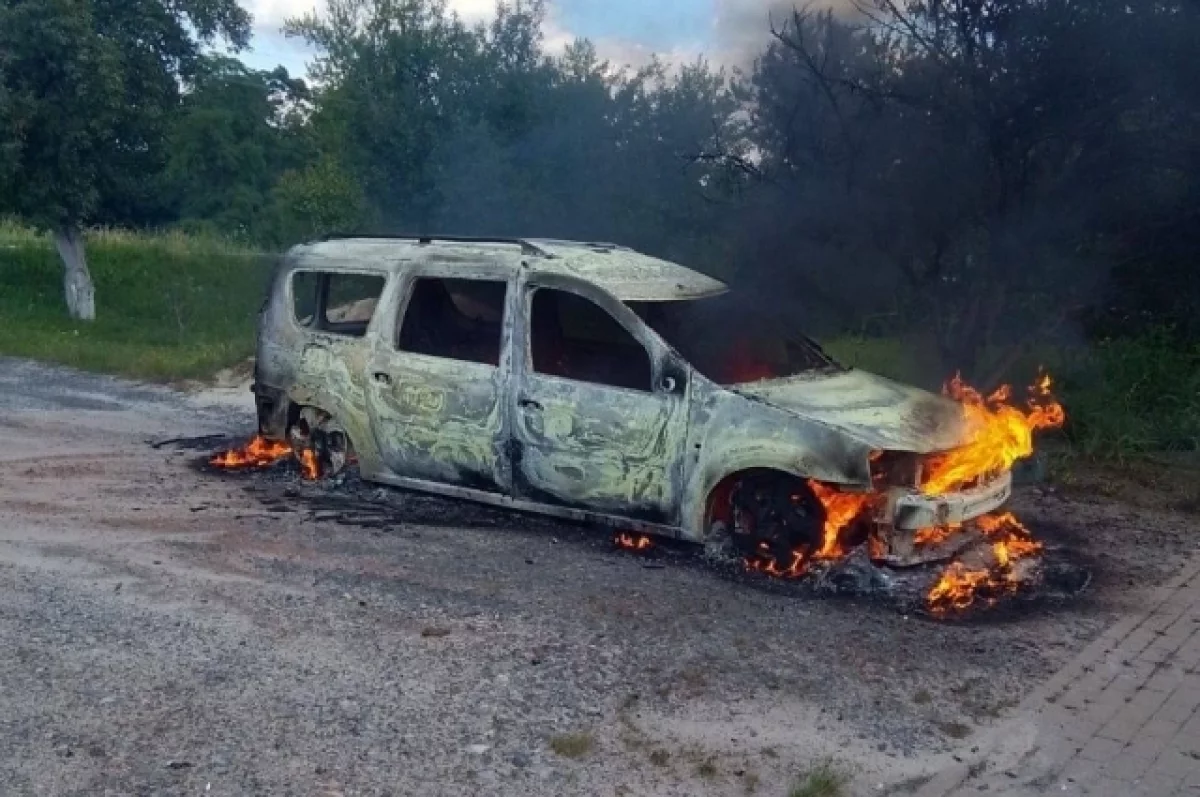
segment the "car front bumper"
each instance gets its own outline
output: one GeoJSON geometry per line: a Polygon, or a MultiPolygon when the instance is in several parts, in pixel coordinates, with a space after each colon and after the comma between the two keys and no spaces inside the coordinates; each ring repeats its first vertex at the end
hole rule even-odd
{"type": "Polygon", "coordinates": [[[1012,496],[1012,475],[1010,471],[980,486],[959,492],[936,495],[925,495],[917,493],[906,493],[895,499],[891,512],[891,525],[894,529],[908,531],[961,524],[998,509],[1012,496]]]}

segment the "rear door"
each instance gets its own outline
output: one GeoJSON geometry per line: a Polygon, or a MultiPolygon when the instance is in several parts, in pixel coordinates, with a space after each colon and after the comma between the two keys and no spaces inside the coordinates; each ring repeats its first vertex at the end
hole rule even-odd
{"type": "Polygon", "coordinates": [[[519,285],[520,301],[513,358],[514,377],[512,395],[514,493],[523,498],[667,524],[677,523],[688,412],[687,372],[674,366],[636,315],[621,303],[585,282],[556,275],[531,275],[519,285]]]}
{"type": "Polygon", "coordinates": [[[482,271],[473,274],[461,265],[453,267],[428,266],[414,269],[402,283],[395,326],[389,339],[377,346],[369,362],[367,401],[372,432],[387,467],[398,477],[504,494],[511,491],[511,475],[506,454],[509,440],[504,399],[509,378],[509,316],[512,279],[482,271]]]}

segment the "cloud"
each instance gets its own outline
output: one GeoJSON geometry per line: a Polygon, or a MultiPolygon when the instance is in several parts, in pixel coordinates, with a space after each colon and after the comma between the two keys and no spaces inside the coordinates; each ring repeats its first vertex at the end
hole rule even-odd
{"type": "MultiPolygon", "coordinates": [[[[301,40],[283,37],[282,26],[286,20],[302,16],[325,6],[324,0],[241,0],[242,4],[250,11],[254,19],[254,35],[250,52],[243,55],[247,62],[258,68],[267,69],[283,63],[293,74],[304,75],[307,63],[313,56],[313,51],[301,40]]],[[[448,7],[469,23],[489,19],[495,11],[495,0],[448,0],[448,7]]],[[[574,38],[547,25],[547,42],[560,49],[574,38]]]]}
{"type": "MultiPolygon", "coordinates": [[[[244,6],[253,14],[256,28],[276,32],[286,19],[297,17],[323,6],[323,0],[242,0],[244,6]]],[[[495,0],[448,0],[448,7],[459,14],[465,20],[476,21],[490,17],[495,7],[495,0]]]]}
{"type": "Polygon", "coordinates": [[[317,8],[319,4],[316,0],[243,0],[243,4],[253,15],[255,27],[260,30],[275,32],[280,28],[286,19],[303,15],[317,8]]]}
{"type": "Polygon", "coordinates": [[[789,18],[796,8],[810,8],[814,10],[831,8],[837,15],[851,17],[855,15],[855,0],[817,0],[813,2],[786,0],[713,0],[715,5],[715,17],[714,22],[716,51],[713,55],[713,60],[732,65],[746,65],[765,48],[770,39],[772,23],[777,27],[789,18]]]}
{"type": "MultiPolygon", "coordinates": [[[[255,34],[248,60],[261,69],[281,62],[296,74],[304,74],[304,63],[313,55],[308,46],[295,39],[285,39],[280,30],[287,19],[297,17],[324,6],[324,0],[241,0],[254,17],[255,34]]],[[[615,67],[631,66],[635,68],[647,64],[654,55],[669,63],[693,62],[705,52],[706,46],[700,43],[680,43],[666,50],[651,48],[639,42],[622,39],[600,37],[592,39],[602,60],[607,60],[615,67]]],[[[557,12],[555,0],[549,0],[547,18],[543,28],[546,52],[557,55],[577,38],[578,32],[568,29],[557,12]]],[[[495,0],[448,0],[448,7],[469,23],[489,20],[495,11],[495,0]]],[[[735,8],[744,0],[715,0],[718,4],[735,8]]]]}

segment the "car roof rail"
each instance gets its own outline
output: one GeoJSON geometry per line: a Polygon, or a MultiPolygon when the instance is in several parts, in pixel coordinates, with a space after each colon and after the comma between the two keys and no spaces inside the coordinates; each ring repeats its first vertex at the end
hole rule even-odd
{"type": "Polygon", "coordinates": [[[521,246],[523,254],[551,258],[555,257],[552,253],[527,239],[507,237],[474,237],[470,236],[418,235],[371,233],[332,233],[321,237],[320,242],[354,239],[413,241],[420,245],[430,244],[435,242],[512,244],[521,246]]]}

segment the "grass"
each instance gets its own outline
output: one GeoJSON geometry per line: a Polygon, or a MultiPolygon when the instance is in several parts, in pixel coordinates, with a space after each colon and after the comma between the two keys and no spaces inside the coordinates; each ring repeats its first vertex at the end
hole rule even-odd
{"type": "Polygon", "coordinates": [[[831,763],[823,763],[801,777],[797,784],[789,791],[789,797],[846,797],[849,777],[838,770],[831,763]]]}
{"type": "Polygon", "coordinates": [[[971,727],[961,722],[953,721],[939,721],[934,723],[937,728],[945,735],[953,739],[960,740],[966,738],[971,734],[971,727]]]}
{"type": "Polygon", "coordinates": [[[595,739],[591,732],[585,732],[562,734],[551,737],[549,741],[550,748],[557,754],[565,758],[578,759],[585,757],[595,749],[595,739]]]}
{"type": "Polygon", "coordinates": [[[87,233],[86,254],[96,288],[97,321],[90,323],[69,320],[62,297],[62,265],[49,237],[10,223],[0,222],[0,354],[56,362],[87,370],[160,381],[202,378],[253,355],[257,312],[263,301],[272,265],[271,256],[217,239],[172,233],[148,234],[96,229],[87,233]]]}

